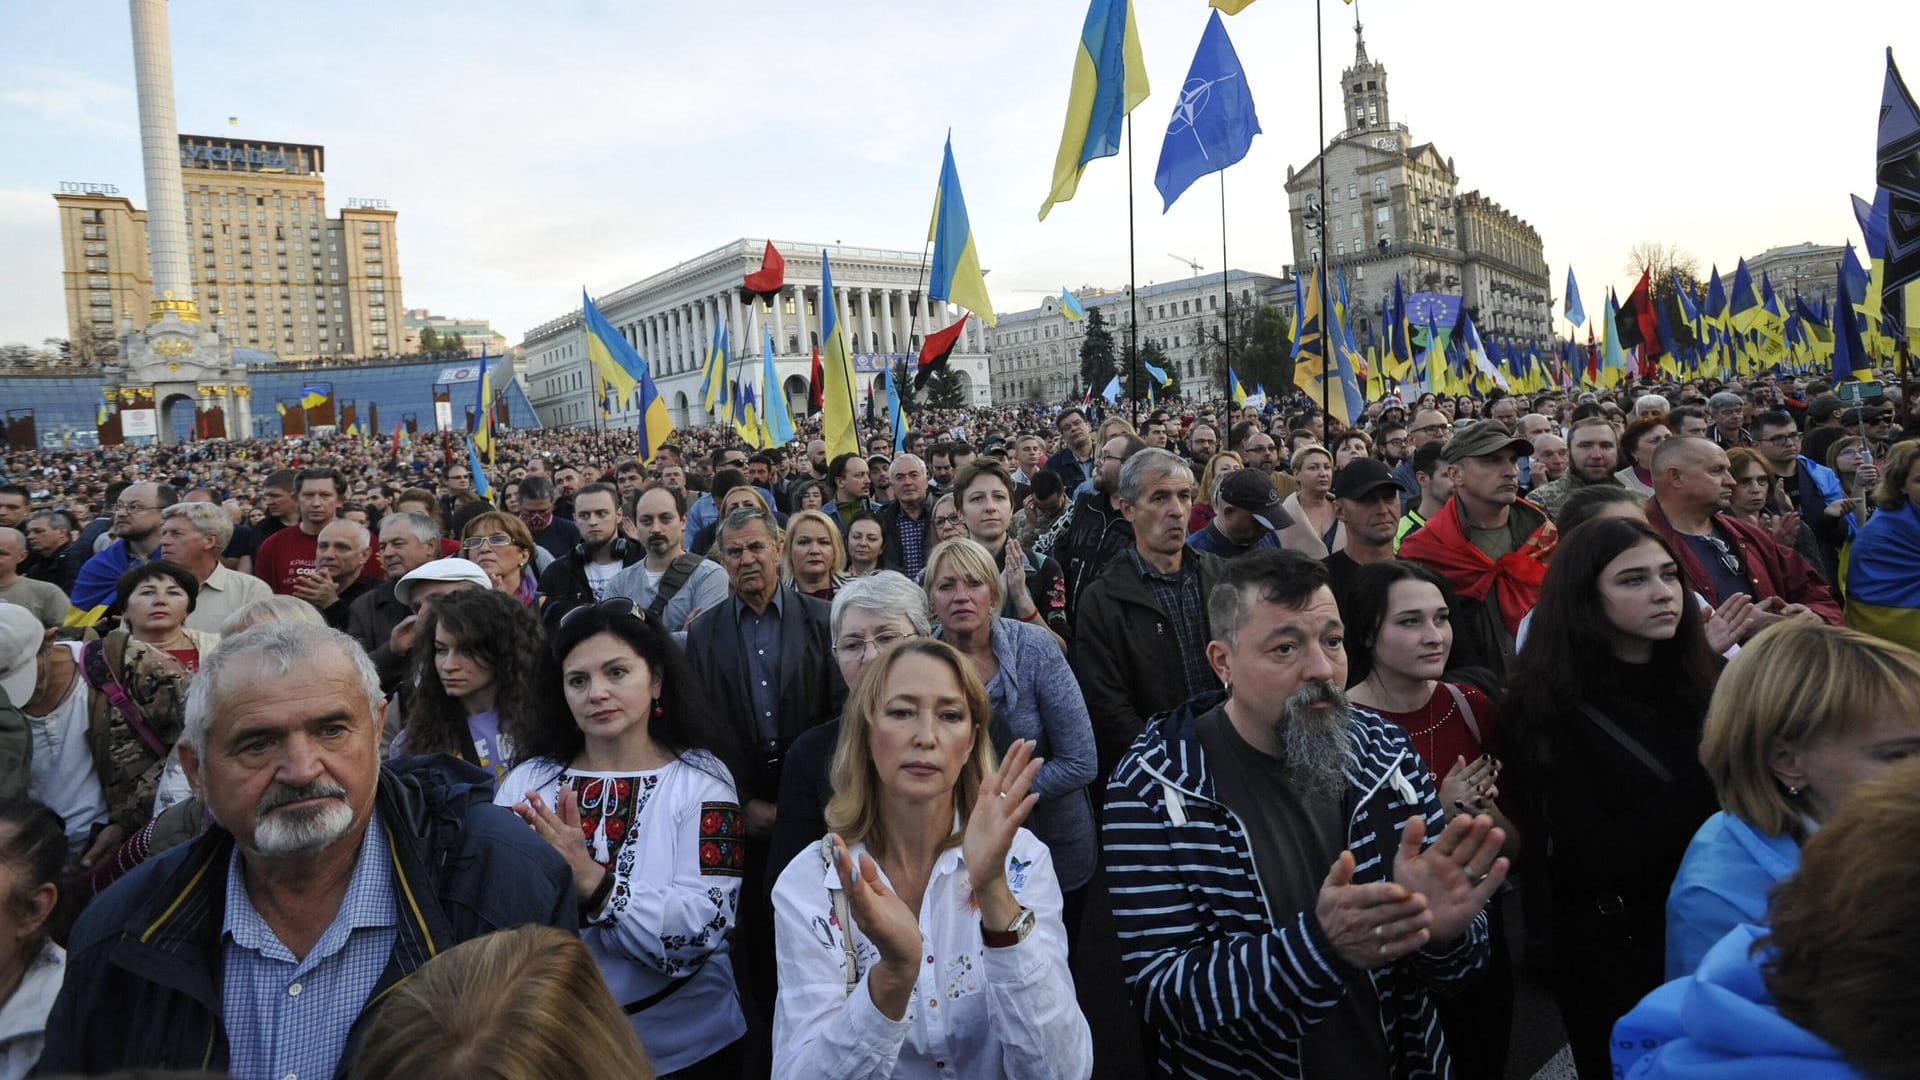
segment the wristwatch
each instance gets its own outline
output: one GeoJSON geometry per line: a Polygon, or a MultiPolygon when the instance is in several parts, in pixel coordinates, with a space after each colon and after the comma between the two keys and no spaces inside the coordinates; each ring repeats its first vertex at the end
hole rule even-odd
{"type": "Polygon", "coordinates": [[[1013,922],[1004,931],[991,931],[982,926],[982,938],[985,946],[989,948],[1000,948],[1014,946],[1025,940],[1036,924],[1036,915],[1030,908],[1022,907],[1013,922]]]}

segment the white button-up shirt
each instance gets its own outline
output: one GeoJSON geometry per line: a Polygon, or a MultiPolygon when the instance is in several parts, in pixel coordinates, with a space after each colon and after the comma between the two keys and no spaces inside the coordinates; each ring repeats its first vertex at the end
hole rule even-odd
{"type": "MultiPolygon", "coordinates": [[[[903,1019],[891,1021],[874,1006],[866,980],[880,953],[859,927],[839,927],[831,901],[841,882],[816,843],[801,852],[781,874],[773,890],[779,987],[773,1038],[775,1078],[921,1077],[1085,1080],[1092,1072],[1091,1032],[1079,1008],[1069,970],[1060,891],[1047,847],[1021,828],[1008,853],[1007,883],[1016,900],[1036,913],[1036,927],[1017,945],[986,949],[981,936],[980,916],[959,846],[947,849],[935,862],[919,911],[923,955],[915,988],[903,1019]],[[845,934],[850,932],[860,980],[850,994],[847,990],[845,934]]],[[[851,846],[856,861],[866,846],[851,846]]]]}

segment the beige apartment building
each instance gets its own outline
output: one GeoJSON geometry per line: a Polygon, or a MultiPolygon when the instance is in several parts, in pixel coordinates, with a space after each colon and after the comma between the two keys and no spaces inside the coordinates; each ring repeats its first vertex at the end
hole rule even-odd
{"type": "MultiPolygon", "coordinates": [[[[236,348],[255,350],[289,360],[400,355],[407,352],[395,212],[379,200],[353,199],[330,217],[324,187],[323,146],[182,134],[178,137],[197,312],[236,348]]],[[[55,197],[61,224],[64,287],[71,340],[80,356],[104,358],[122,331],[145,326],[152,313],[146,214],[107,184],[68,184],[55,197]]]]}

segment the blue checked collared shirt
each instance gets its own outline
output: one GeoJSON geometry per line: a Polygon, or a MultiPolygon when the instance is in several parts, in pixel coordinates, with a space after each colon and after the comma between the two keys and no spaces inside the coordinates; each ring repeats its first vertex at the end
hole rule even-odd
{"type": "Polygon", "coordinates": [[[377,810],[372,815],[345,895],[335,918],[303,960],[296,960],[251,904],[238,851],[231,857],[222,931],[224,950],[222,1012],[230,1047],[230,1074],[245,1080],[328,1080],[343,1054],[349,1031],[388,963],[397,935],[398,908],[393,894],[388,844],[377,810]]]}

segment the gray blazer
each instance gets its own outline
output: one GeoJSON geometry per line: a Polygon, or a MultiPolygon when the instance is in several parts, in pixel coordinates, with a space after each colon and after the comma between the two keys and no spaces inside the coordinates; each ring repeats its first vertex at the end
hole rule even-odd
{"type": "Polygon", "coordinates": [[[1025,826],[1049,848],[1063,892],[1086,886],[1094,871],[1099,844],[1087,787],[1098,775],[1095,742],[1085,701],[1056,638],[1042,626],[1000,616],[993,624],[990,641],[1000,669],[986,687],[993,709],[992,732],[997,750],[1004,751],[1014,738],[1036,739],[1036,754],[1044,759],[1032,789],[1040,798],[1025,826]]]}

